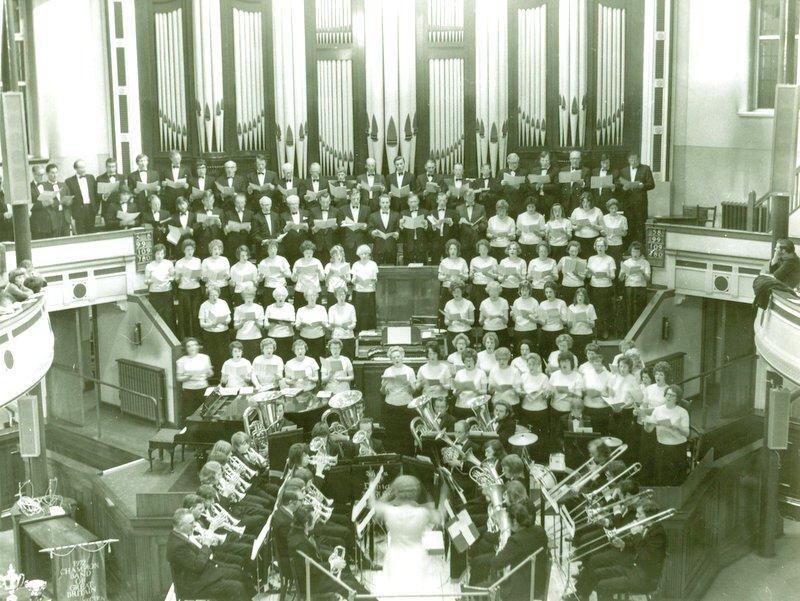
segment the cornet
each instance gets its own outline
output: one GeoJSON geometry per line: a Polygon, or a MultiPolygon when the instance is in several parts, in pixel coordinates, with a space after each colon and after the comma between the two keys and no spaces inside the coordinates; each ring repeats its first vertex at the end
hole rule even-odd
{"type": "Polygon", "coordinates": [[[332,515],[333,508],[326,505],[313,496],[306,494],[303,498],[303,503],[311,507],[314,515],[314,522],[326,523],[332,515]]]}
{"type": "Polygon", "coordinates": [[[339,578],[342,571],[346,565],[345,558],[345,548],[342,546],[336,546],[333,550],[328,559],[330,571],[335,577],[339,578]]]}
{"type": "Polygon", "coordinates": [[[239,520],[230,515],[220,504],[214,503],[202,514],[209,522],[209,524],[216,523],[225,530],[241,536],[245,530],[244,526],[238,526],[239,520]]]}
{"type": "MultiPolygon", "coordinates": [[[[198,522],[194,522],[194,533],[199,539],[207,541],[209,546],[216,546],[225,542],[226,534],[214,532],[215,524],[210,523],[210,527],[206,529],[201,526],[198,522]]],[[[217,524],[218,526],[222,524],[217,524]]]]}
{"type": "Polygon", "coordinates": [[[235,485],[221,475],[216,484],[216,488],[220,495],[227,499],[237,502],[242,500],[245,496],[244,492],[239,490],[235,485]]]}
{"type": "Polygon", "coordinates": [[[241,477],[245,479],[250,480],[256,476],[258,472],[248,466],[240,459],[235,455],[231,454],[228,460],[228,462],[233,470],[241,477]]]}
{"type": "Polygon", "coordinates": [[[263,468],[267,467],[269,463],[268,459],[264,455],[260,454],[257,450],[250,446],[249,446],[245,453],[246,458],[253,464],[263,468]]]}
{"type": "Polygon", "coordinates": [[[308,482],[305,487],[305,494],[313,498],[320,503],[329,506],[333,506],[333,500],[326,497],[323,494],[312,482],[308,482]]]}
{"type": "Polygon", "coordinates": [[[227,463],[222,466],[222,475],[228,480],[239,490],[243,493],[247,491],[251,484],[243,478],[233,467],[230,463],[227,463]]]}
{"type": "Polygon", "coordinates": [[[309,449],[316,454],[309,457],[309,462],[319,469],[324,470],[338,463],[338,457],[333,455],[328,455],[326,452],[326,439],[323,437],[316,437],[309,442],[309,449]]]}
{"type": "Polygon", "coordinates": [[[357,430],[352,438],[352,442],[359,446],[358,456],[371,456],[376,454],[372,447],[370,438],[366,432],[362,430],[357,430]]]}

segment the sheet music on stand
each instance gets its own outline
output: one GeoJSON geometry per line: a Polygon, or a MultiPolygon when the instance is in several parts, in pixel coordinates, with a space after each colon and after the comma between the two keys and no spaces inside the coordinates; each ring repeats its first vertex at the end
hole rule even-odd
{"type": "Polygon", "coordinates": [[[274,512],[269,514],[269,516],[259,534],[254,541],[253,547],[251,551],[250,558],[251,561],[255,561],[269,533],[274,512]]]}
{"type": "Polygon", "coordinates": [[[367,507],[369,499],[374,493],[383,477],[385,468],[381,465],[374,479],[370,483],[363,495],[353,506],[351,514],[351,521],[354,523],[356,531],[356,538],[361,538],[366,528],[370,524],[375,513],[374,508],[370,507],[362,519],[359,518],[367,507]]]}

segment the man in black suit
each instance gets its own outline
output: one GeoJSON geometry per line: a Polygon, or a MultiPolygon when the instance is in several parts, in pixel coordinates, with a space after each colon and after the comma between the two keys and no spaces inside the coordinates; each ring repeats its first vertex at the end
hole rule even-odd
{"type": "Polygon", "coordinates": [[[569,217],[574,209],[580,206],[580,198],[582,194],[590,184],[590,170],[586,167],[582,165],[582,156],[581,152],[577,150],[572,150],[569,155],[569,166],[561,172],[565,173],[579,173],[580,180],[574,182],[561,184],[561,198],[565,216],[569,217]]]}
{"type": "Polygon", "coordinates": [[[566,463],[570,466],[577,466],[584,462],[586,457],[586,440],[582,437],[570,437],[570,443],[566,440],[564,434],[582,432],[581,428],[595,428],[590,416],[585,413],[583,400],[581,396],[573,396],[571,400],[571,411],[559,417],[558,430],[552,433],[554,437],[556,445],[564,450],[566,463]]]}
{"type": "Polygon", "coordinates": [[[286,199],[287,210],[281,216],[281,221],[283,225],[284,236],[282,240],[282,253],[291,267],[302,254],[300,248],[301,244],[310,238],[310,233],[309,216],[308,212],[299,208],[300,202],[299,196],[295,195],[289,195],[286,199]]]}
{"type": "Polygon", "coordinates": [[[185,240],[194,237],[194,231],[197,226],[196,221],[196,215],[188,209],[188,201],[184,196],[178,196],[176,203],[176,212],[169,218],[168,225],[179,229],[181,234],[179,239],[175,245],[169,244],[166,246],[172,249],[170,254],[176,260],[182,256],[182,245],[185,240]]]}
{"type": "Polygon", "coordinates": [[[195,523],[192,513],[188,509],[178,508],[173,515],[173,529],[168,538],[167,549],[167,558],[170,565],[176,596],[180,599],[210,599],[223,601],[232,600],[248,601],[250,597],[246,588],[234,572],[221,566],[215,560],[210,548],[194,540],[192,536],[195,523]]]}
{"type": "Polygon", "coordinates": [[[61,203],[62,189],[61,185],[58,181],[58,166],[50,163],[42,171],[47,174],[43,180],[37,182],[37,177],[41,177],[41,172],[34,166],[34,180],[31,184],[32,194],[32,203],[30,211],[30,225],[32,239],[41,239],[55,237],[58,229],[54,212],[61,203]],[[55,198],[49,201],[41,199],[41,193],[55,194],[55,198]]]}
{"type": "Polygon", "coordinates": [[[314,207],[318,206],[319,192],[328,190],[328,183],[327,178],[321,176],[321,168],[320,164],[315,162],[309,166],[309,176],[302,184],[305,191],[303,197],[305,209],[310,210],[314,207]]]}
{"type": "MultiPolygon", "coordinates": [[[[654,591],[658,585],[666,556],[667,537],[662,524],[658,523],[651,526],[640,527],[633,530],[631,537],[624,540],[617,538],[611,541],[621,552],[616,563],[595,568],[590,560],[576,580],[576,599],[588,599],[592,591],[596,591],[598,601],[608,601],[614,594],[642,594],[654,591]]],[[[659,507],[654,501],[646,500],[637,509],[636,520],[642,520],[659,512],[659,507]]]]}
{"type": "Polygon", "coordinates": [[[430,225],[427,220],[428,212],[420,208],[420,199],[415,193],[408,197],[408,209],[401,211],[401,241],[403,245],[403,256],[405,264],[418,263],[428,264],[428,247],[428,239],[427,232],[430,225]],[[412,227],[413,222],[421,222],[420,227],[412,227]]]}
{"type": "Polygon", "coordinates": [[[302,200],[304,192],[303,181],[293,175],[293,164],[286,162],[281,167],[281,172],[277,187],[273,198],[276,209],[284,213],[287,209],[287,200],[289,196],[295,195],[302,200]]]}
{"type": "Polygon", "coordinates": [[[368,225],[370,213],[367,206],[362,203],[361,192],[357,189],[353,189],[350,194],[350,202],[339,210],[339,224],[342,242],[347,262],[351,263],[357,261],[356,251],[359,246],[368,242],[367,227],[362,227],[356,228],[347,226],[342,223],[346,220],[353,223],[368,225]]]}
{"type": "Polygon", "coordinates": [[[528,196],[527,173],[520,168],[520,161],[519,156],[515,153],[510,153],[507,158],[505,170],[504,168],[499,177],[501,190],[509,206],[508,215],[515,219],[521,213],[525,211],[525,198],[528,196]],[[522,183],[515,185],[508,183],[504,180],[505,176],[526,178],[522,183]]]}
{"type": "Polygon", "coordinates": [[[370,213],[377,209],[379,196],[387,190],[387,184],[382,174],[377,173],[377,168],[376,161],[372,158],[368,158],[365,163],[366,169],[366,173],[357,176],[357,188],[360,192],[361,196],[361,204],[365,206],[370,213]]]}
{"type": "Polygon", "coordinates": [[[86,163],[80,159],[74,162],[73,166],[75,174],[66,179],[65,183],[69,195],[73,196],[72,212],[78,234],[90,233],[94,231],[96,215],[100,206],[97,196],[96,181],[93,175],[86,173],[86,163]]]}
{"type": "Polygon", "coordinates": [[[349,194],[354,188],[356,184],[355,180],[348,180],[348,171],[346,166],[340,166],[336,172],[336,178],[328,180],[328,189],[330,190],[332,186],[338,188],[344,188],[347,194],[347,196],[343,198],[337,198],[332,195],[332,206],[338,209],[343,208],[349,201],[349,194]]]}
{"type": "Polygon", "coordinates": [[[446,189],[444,179],[441,175],[436,173],[436,163],[431,159],[427,160],[425,166],[425,173],[417,176],[413,190],[422,201],[420,204],[424,209],[429,210],[435,207],[437,194],[446,189]]]}
{"type": "Polygon", "coordinates": [[[435,413],[438,425],[446,432],[453,432],[455,426],[456,420],[448,411],[448,403],[446,397],[435,397],[433,403],[434,413],[435,413]]]}
{"type": "Polygon", "coordinates": [[[254,214],[251,234],[256,260],[260,261],[268,255],[267,244],[268,240],[275,240],[282,232],[282,224],[280,216],[277,212],[272,210],[273,199],[269,196],[265,195],[259,199],[259,210],[254,214]]]}
{"type": "Polygon", "coordinates": [[[182,154],[177,150],[172,150],[169,155],[170,161],[170,168],[166,171],[162,187],[161,195],[165,209],[172,213],[176,211],[176,201],[178,196],[184,196],[189,197],[191,191],[189,179],[190,173],[188,167],[182,164],[182,154]]]}
{"type": "Polygon", "coordinates": [[[229,160],[224,163],[224,173],[215,180],[215,187],[223,209],[230,212],[234,207],[234,202],[236,197],[241,194],[246,196],[247,188],[247,180],[244,176],[237,173],[238,168],[235,161],[229,160]]]}
{"type": "Polygon", "coordinates": [[[776,242],[775,249],[768,268],[771,275],[790,288],[796,288],[800,283],[800,259],[796,253],[794,242],[787,238],[780,239],[776,242]]]}
{"type": "Polygon", "coordinates": [[[337,243],[338,237],[338,223],[339,215],[337,209],[331,207],[331,199],[329,193],[322,187],[322,192],[318,197],[318,202],[314,203],[309,210],[310,214],[311,239],[316,246],[315,257],[319,259],[324,266],[328,261],[330,256],[330,249],[337,243]],[[337,227],[322,229],[316,229],[315,222],[321,220],[323,221],[332,219],[337,222],[337,227]]]}
{"type": "Polygon", "coordinates": [[[193,236],[197,245],[196,250],[196,255],[202,259],[210,256],[208,246],[211,241],[217,239],[222,240],[224,236],[224,227],[226,223],[226,219],[224,211],[219,207],[215,207],[215,195],[211,189],[206,189],[202,199],[202,205],[195,213],[195,224],[193,236]],[[196,217],[199,215],[203,215],[202,221],[196,217]],[[217,219],[212,219],[215,215],[217,219]]]}
{"type": "MultiPolygon", "coordinates": [[[[617,185],[618,175],[611,167],[611,160],[608,155],[602,154],[600,158],[600,163],[598,167],[592,170],[592,177],[603,177],[612,176],[612,183],[610,187],[592,188],[591,191],[593,195],[595,207],[599,207],[606,213],[606,203],[612,198],[617,198],[618,189],[617,185]]],[[[590,181],[587,185],[592,185],[590,181]]]]}
{"type": "Polygon", "coordinates": [[[499,197],[500,187],[496,180],[492,176],[492,172],[491,165],[487,163],[482,166],[480,176],[470,183],[470,187],[476,192],[476,204],[483,206],[486,212],[487,219],[495,214],[495,204],[499,197]]]}
{"type": "Polygon", "coordinates": [[[141,221],[141,215],[139,209],[134,200],[131,192],[128,188],[123,186],[118,193],[112,196],[110,200],[106,204],[104,219],[107,230],[114,230],[125,229],[138,226],[141,221]],[[118,217],[118,213],[139,214],[133,221],[127,223],[118,217]]]}
{"type": "Polygon", "coordinates": [[[212,182],[207,178],[207,165],[204,159],[200,159],[196,161],[195,168],[196,176],[189,176],[190,189],[188,193],[190,200],[190,206],[193,211],[199,211],[203,206],[203,201],[204,195],[197,192],[204,193],[209,190],[213,190],[212,182]]]}
{"type": "Polygon", "coordinates": [[[457,207],[456,212],[458,232],[458,237],[461,247],[461,256],[469,263],[477,254],[476,243],[484,237],[487,226],[487,217],[485,208],[481,205],[475,203],[475,192],[469,189],[465,195],[465,203],[457,207]]]}
{"type": "Polygon", "coordinates": [[[170,212],[161,208],[161,198],[154,194],[149,197],[149,205],[147,209],[141,213],[141,224],[148,224],[153,228],[154,234],[154,243],[166,244],[166,236],[168,231],[167,222],[171,216],[170,212]]]}
{"type": "Polygon", "coordinates": [[[300,493],[296,490],[285,490],[282,495],[280,505],[274,512],[271,525],[271,529],[275,541],[277,558],[280,572],[285,575],[291,575],[291,557],[288,544],[289,532],[291,528],[295,513],[302,505],[300,493]]]}
{"type": "Polygon", "coordinates": [[[137,169],[129,174],[127,184],[131,193],[134,194],[138,212],[143,211],[147,206],[147,197],[152,193],[159,194],[161,187],[160,182],[162,180],[158,171],[149,168],[149,157],[145,154],[139,154],[136,158],[137,169]],[[153,190],[147,191],[143,188],[137,192],[137,185],[153,185],[153,190]]]}
{"type": "Polygon", "coordinates": [[[444,186],[443,191],[447,192],[448,198],[447,208],[454,209],[462,203],[467,191],[469,190],[469,186],[464,175],[464,169],[462,164],[458,163],[453,166],[453,172],[452,176],[444,179],[444,186]]]}
{"type": "Polygon", "coordinates": [[[381,195],[379,203],[379,210],[374,212],[370,215],[367,228],[373,240],[373,260],[380,265],[395,265],[397,257],[397,241],[399,237],[399,214],[391,209],[391,198],[387,195],[381,195]]]}
{"type": "Polygon", "coordinates": [[[44,191],[44,184],[46,180],[46,176],[45,167],[39,163],[38,165],[33,165],[31,169],[32,173],[32,180],[30,184],[32,200],[36,200],[39,194],[44,191]]]}
{"type": "Polygon", "coordinates": [[[105,162],[105,172],[96,178],[97,184],[112,184],[118,187],[113,192],[101,193],[98,188],[97,196],[99,204],[97,214],[102,218],[102,226],[105,226],[104,219],[106,204],[113,195],[117,193],[119,186],[124,184],[125,180],[124,175],[118,172],[116,159],[113,157],[108,157],[105,162]]]}
{"type": "Polygon", "coordinates": [[[407,199],[414,184],[414,178],[413,174],[406,171],[406,160],[403,156],[398,156],[394,159],[395,173],[389,175],[387,183],[391,204],[391,210],[398,213],[407,207],[407,199]],[[400,190],[404,187],[409,187],[407,192],[400,190]]]}
{"type": "Polygon", "coordinates": [[[250,234],[252,230],[253,212],[246,208],[246,197],[244,193],[237,193],[234,199],[233,208],[225,212],[225,219],[226,223],[224,229],[226,236],[224,245],[227,257],[232,264],[238,261],[238,247],[245,246],[249,248],[250,234]],[[241,229],[234,231],[232,223],[243,224],[249,224],[249,229],[243,230],[241,229]]]}
{"type": "Polygon", "coordinates": [[[654,189],[655,183],[650,166],[639,164],[639,157],[635,151],[628,154],[628,165],[620,170],[618,182],[622,189],[622,202],[621,209],[628,221],[628,233],[626,244],[634,241],[645,242],[645,224],[648,214],[648,191],[654,189]]]}
{"type": "Polygon", "coordinates": [[[539,156],[539,166],[531,171],[529,176],[547,176],[548,182],[534,183],[529,181],[529,188],[531,192],[537,200],[537,210],[549,220],[550,209],[554,203],[559,202],[559,197],[560,187],[558,183],[558,175],[559,169],[557,165],[553,164],[551,155],[549,151],[542,151],[539,156]]]}
{"type": "Polygon", "coordinates": [[[447,241],[458,236],[459,229],[457,224],[458,220],[457,211],[447,208],[448,198],[446,192],[440,192],[437,196],[436,206],[430,212],[428,216],[428,221],[430,225],[429,236],[430,241],[429,245],[431,260],[432,264],[437,264],[445,254],[445,245],[447,241]]]}
{"type": "Polygon", "coordinates": [[[277,173],[267,169],[267,158],[263,155],[257,155],[255,158],[255,170],[247,175],[247,186],[248,200],[247,205],[253,212],[257,212],[260,199],[267,195],[273,194],[278,180],[277,173]]]}

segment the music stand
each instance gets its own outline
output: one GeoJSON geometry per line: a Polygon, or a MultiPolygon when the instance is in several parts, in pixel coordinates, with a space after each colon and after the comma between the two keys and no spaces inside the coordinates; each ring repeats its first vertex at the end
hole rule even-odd
{"type": "Polygon", "coordinates": [[[268,535],[271,528],[271,523],[274,513],[270,513],[270,514],[259,534],[254,541],[253,547],[251,551],[250,560],[255,561],[268,535]]]}
{"type": "Polygon", "coordinates": [[[303,437],[304,431],[300,428],[283,431],[268,435],[269,457],[270,469],[283,472],[291,445],[303,441],[303,437]]]}
{"type": "Polygon", "coordinates": [[[601,435],[596,432],[577,432],[563,431],[564,447],[564,452],[567,465],[581,465],[589,458],[588,449],[588,443],[601,435]]]}

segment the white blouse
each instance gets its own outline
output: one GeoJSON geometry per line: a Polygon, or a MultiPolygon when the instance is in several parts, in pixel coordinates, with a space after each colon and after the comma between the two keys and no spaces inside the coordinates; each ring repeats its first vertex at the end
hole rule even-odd
{"type": "Polygon", "coordinates": [[[254,289],[258,275],[258,271],[255,265],[248,261],[244,263],[238,262],[231,266],[230,271],[230,279],[234,286],[234,293],[241,293],[247,287],[251,285],[254,289]]]}
{"type": "Polygon", "coordinates": [[[469,332],[472,328],[474,318],[475,308],[472,302],[462,297],[460,300],[452,299],[447,302],[444,307],[445,319],[447,326],[447,330],[451,332],[469,332]],[[453,321],[454,317],[465,321],[453,321]]]}
{"type": "Polygon", "coordinates": [[[494,367],[498,365],[495,355],[495,351],[488,351],[484,349],[477,353],[477,367],[483,371],[488,375],[494,367]]]}
{"type": "Polygon", "coordinates": [[[537,319],[539,304],[537,300],[532,297],[525,298],[519,297],[513,301],[511,311],[514,318],[514,331],[520,332],[525,331],[534,331],[537,327],[536,319],[537,319]]]}
{"type": "Polygon", "coordinates": [[[539,319],[542,324],[542,330],[552,332],[562,330],[567,320],[567,304],[561,299],[556,299],[551,301],[547,300],[543,301],[539,304],[539,319]]]}
{"type": "Polygon", "coordinates": [[[201,266],[202,276],[207,283],[215,284],[221,288],[227,286],[230,275],[230,264],[227,258],[223,256],[214,257],[210,256],[202,260],[201,266]]]}
{"type": "Polygon", "coordinates": [[[610,381],[612,376],[611,372],[604,368],[598,372],[592,365],[589,368],[583,371],[584,389],[585,394],[584,399],[584,406],[588,408],[601,409],[609,407],[603,397],[609,394],[610,381]]]}
{"type": "Polygon", "coordinates": [[[301,293],[314,290],[318,292],[321,288],[320,282],[325,278],[323,265],[317,258],[313,257],[309,259],[302,257],[295,261],[293,268],[292,277],[296,282],[295,291],[301,293]]]}
{"type": "Polygon", "coordinates": [[[225,361],[221,369],[221,375],[227,376],[226,387],[238,388],[249,385],[252,369],[250,361],[243,357],[238,359],[229,359],[225,361]]]}
{"type": "Polygon", "coordinates": [[[375,292],[379,270],[377,265],[374,261],[369,260],[365,263],[359,260],[353,263],[351,267],[351,272],[353,280],[354,291],[362,293],[366,293],[375,292]]]}
{"type": "Polygon", "coordinates": [[[236,340],[253,340],[262,338],[261,328],[264,321],[264,310],[261,305],[254,303],[245,303],[235,307],[233,316],[234,328],[236,331],[236,340]]]}
{"type": "Polygon", "coordinates": [[[416,377],[412,368],[404,364],[398,367],[393,365],[385,369],[382,375],[382,382],[385,386],[385,400],[386,404],[394,406],[406,406],[412,400],[412,392],[416,384],[416,377]]]}
{"type": "Polygon", "coordinates": [[[273,354],[269,359],[262,354],[254,358],[252,365],[253,374],[258,383],[261,388],[271,388],[275,387],[283,376],[284,370],[284,362],[281,357],[273,354]]]}
{"type": "Polygon", "coordinates": [[[523,394],[522,409],[528,411],[542,411],[547,409],[547,394],[550,389],[549,380],[548,376],[541,372],[534,375],[529,372],[522,375],[521,385],[523,394]]]}
{"type": "Polygon", "coordinates": [[[621,214],[614,215],[608,214],[603,215],[601,224],[603,232],[609,246],[621,246],[623,243],[623,237],[627,234],[628,226],[627,220],[625,216],[621,214]]]}
{"type": "Polygon", "coordinates": [[[175,276],[178,281],[178,289],[189,290],[197,289],[200,287],[201,265],[201,260],[194,256],[188,259],[185,257],[177,260],[175,264],[175,276]]]}
{"type": "Polygon", "coordinates": [[[285,338],[294,336],[293,324],[295,323],[295,308],[290,304],[284,302],[283,306],[279,307],[276,303],[269,305],[265,310],[265,325],[268,324],[268,336],[272,338],[285,338]],[[280,323],[271,320],[281,320],[280,323]]]}
{"type": "Polygon", "coordinates": [[[473,283],[480,286],[484,286],[495,279],[497,275],[498,262],[495,257],[489,256],[486,257],[476,256],[470,260],[470,276],[473,283]]]}
{"type": "Polygon", "coordinates": [[[550,404],[555,411],[566,412],[571,410],[571,398],[582,396],[583,392],[583,378],[576,370],[568,374],[562,373],[560,369],[550,375],[549,382],[550,386],[553,390],[553,395],[550,404]]]}
{"type": "Polygon", "coordinates": [[[456,373],[453,380],[453,387],[457,395],[455,406],[462,409],[468,408],[470,400],[481,394],[485,393],[487,385],[486,373],[482,369],[478,368],[469,371],[462,367],[456,373]]]}
{"type": "Polygon", "coordinates": [[[562,286],[574,288],[584,286],[585,282],[586,269],[588,268],[587,262],[579,257],[563,256],[558,263],[558,269],[562,275],[562,286]],[[584,270],[582,276],[575,272],[578,270],[578,261],[582,261],[584,264],[584,270]],[[568,258],[569,260],[569,271],[567,268],[568,258]]]}
{"type": "Polygon", "coordinates": [[[286,379],[290,380],[292,385],[296,385],[306,390],[310,390],[314,388],[318,381],[319,367],[317,363],[313,358],[307,356],[301,361],[295,357],[286,362],[284,371],[286,379]]]}
{"type": "Polygon", "coordinates": [[[230,322],[231,313],[227,302],[221,299],[217,299],[213,304],[208,300],[202,303],[199,310],[199,321],[202,328],[207,331],[217,333],[226,331],[230,322]]]}
{"type": "Polygon", "coordinates": [[[678,405],[670,409],[665,405],[661,405],[653,410],[650,419],[652,422],[663,421],[670,421],[670,426],[655,425],[655,429],[658,443],[664,445],[678,445],[686,443],[688,439],[677,429],[689,430],[690,424],[690,420],[688,412],[682,407],[678,405]]]}
{"type": "Polygon", "coordinates": [[[620,274],[624,273],[626,276],[624,279],[624,285],[627,287],[646,287],[651,275],[651,268],[649,262],[643,258],[634,259],[630,257],[621,263],[620,274]]]}
{"type": "Polygon", "coordinates": [[[550,246],[562,247],[567,245],[572,235],[573,228],[572,223],[568,218],[564,217],[557,219],[552,219],[545,224],[545,230],[548,242],[550,246]]]}
{"type": "Polygon", "coordinates": [[[469,269],[465,259],[461,257],[452,258],[446,257],[440,261],[438,272],[438,277],[444,288],[449,288],[453,282],[465,283],[469,275],[469,269]]]}
{"type": "Polygon", "coordinates": [[[528,278],[531,282],[532,288],[542,290],[548,281],[556,281],[558,276],[557,262],[551,258],[542,259],[537,257],[530,261],[527,272],[528,278]]]}
{"type": "Polygon", "coordinates": [[[614,278],[616,270],[616,263],[612,256],[606,255],[602,256],[598,255],[593,255],[588,260],[588,270],[591,272],[590,285],[594,287],[610,287],[614,278]]]}
{"type": "Polygon", "coordinates": [[[498,271],[500,283],[503,288],[512,289],[518,288],[520,283],[526,278],[527,268],[527,263],[523,258],[519,257],[512,258],[508,257],[501,259],[499,264],[498,271]]]}
{"type": "Polygon", "coordinates": [[[335,339],[344,340],[354,338],[354,329],[357,319],[355,309],[353,305],[349,303],[345,303],[341,307],[338,303],[331,306],[328,310],[328,322],[332,329],[331,337],[335,339]]]}
{"type": "Polygon", "coordinates": [[[579,305],[574,303],[568,307],[568,322],[570,325],[569,333],[575,335],[587,335],[592,334],[597,317],[593,304],[583,304],[579,305]]]}
{"type": "Polygon", "coordinates": [[[512,218],[508,216],[502,219],[499,215],[494,215],[488,219],[487,226],[487,236],[490,242],[490,246],[497,248],[506,248],[516,235],[516,224],[512,218]]]}
{"type": "Polygon", "coordinates": [[[326,285],[326,291],[329,293],[334,293],[337,288],[347,285],[350,280],[350,275],[351,269],[349,264],[345,262],[341,262],[336,264],[329,262],[324,269],[324,273],[326,285]]]}
{"type": "Polygon", "coordinates": [[[328,316],[324,306],[315,303],[314,307],[305,306],[301,307],[296,310],[295,327],[301,337],[311,339],[317,339],[323,337],[328,323],[328,316]]]}
{"type": "Polygon", "coordinates": [[[321,377],[323,381],[327,380],[324,389],[334,393],[345,391],[350,389],[350,380],[339,380],[334,377],[336,374],[341,373],[348,377],[352,378],[354,374],[353,364],[348,357],[341,355],[337,358],[329,357],[321,359],[321,377]]]}
{"type": "Polygon", "coordinates": [[[266,257],[258,264],[258,276],[263,282],[265,287],[272,288],[285,287],[287,279],[291,274],[288,262],[284,257],[277,255],[274,257],[266,257]]]}
{"type": "Polygon", "coordinates": [[[489,391],[494,393],[493,399],[496,401],[502,400],[513,406],[519,404],[519,397],[517,393],[517,389],[520,384],[520,376],[518,371],[509,365],[505,367],[501,367],[497,365],[488,373],[488,383],[489,391]]]}
{"type": "Polygon", "coordinates": [[[530,214],[527,211],[517,216],[516,224],[519,237],[518,240],[520,244],[531,245],[536,245],[541,241],[545,226],[545,219],[541,214],[537,213],[530,214]]]}
{"type": "Polygon", "coordinates": [[[449,364],[441,360],[435,367],[427,363],[420,366],[417,372],[417,383],[422,385],[423,393],[435,388],[440,387],[447,390],[450,387],[451,373],[449,364]]]}
{"type": "Polygon", "coordinates": [[[509,306],[507,300],[501,296],[494,300],[489,297],[483,300],[480,305],[480,313],[483,319],[483,328],[487,331],[500,331],[507,327],[509,312],[509,306]]]}
{"type": "Polygon", "coordinates": [[[603,215],[601,209],[594,207],[588,211],[578,206],[571,214],[571,219],[575,233],[575,237],[582,238],[593,238],[599,235],[600,224],[603,215]],[[584,220],[588,221],[588,225],[579,225],[578,222],[584,220]]]}
{"type": "Polygon", "coordinates": [[[213,373],[213,368],[208,355],[199,353],[193,357],[186,355],[179,358],[176,362],[176,371],[178,375],[188,374],[190,378],[180,383],[182,388],[188,390],[203,390],[208,387],[208,376],[213,373]]]}
{"type": "Polygon", "coordinates": [[[174,278],[174,268],[172,262],[166,259],[159,261],[150,261],[145,267],[145,279],[149,284],[148,288],[149,292],[159,293],[160,292],[169,292],[172,288],[172,282],[174,278]]]}

